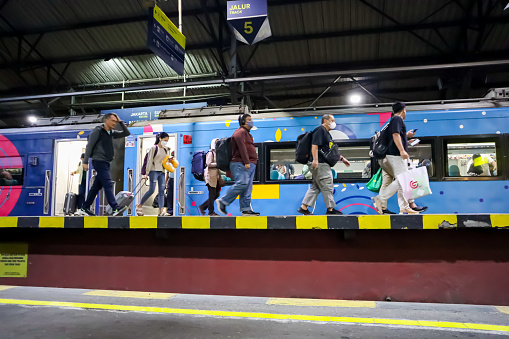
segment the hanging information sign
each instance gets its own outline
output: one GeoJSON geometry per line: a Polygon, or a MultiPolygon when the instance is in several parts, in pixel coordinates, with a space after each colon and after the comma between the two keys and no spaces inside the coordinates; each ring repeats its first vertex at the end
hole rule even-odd
{"type": "Polygon", "coordinates": [[[227,20],[232,26],[236,39],[250,45],[254,44],[271,36],[271,31],[267,15],[267,0],[241,0],[239,1],[227,1],[227,20]]]}

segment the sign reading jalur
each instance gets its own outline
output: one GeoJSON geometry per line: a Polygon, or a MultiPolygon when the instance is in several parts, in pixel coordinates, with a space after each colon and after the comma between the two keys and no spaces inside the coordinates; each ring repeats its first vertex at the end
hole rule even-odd
{"type": "Polygon", "coordinates": [[[158,6],[150,9],[149,14],[147,43],[150,50],[151,50],[166,63],[176,72],[180,75],[184,74],[185,45],[186,41],[185,37],[170,20],[158,6]]]}
{"type": "Polygon", "coordinates": [[[227,20],[232,25],[234,34],[238,40],[251,45],[271,36],[271,31],[267,15],[267,0],[241,0],[239,1],[227,1],[227,20]]]}

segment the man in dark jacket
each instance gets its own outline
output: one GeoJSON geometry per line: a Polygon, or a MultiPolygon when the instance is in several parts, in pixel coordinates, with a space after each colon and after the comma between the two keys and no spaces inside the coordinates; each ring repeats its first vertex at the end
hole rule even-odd
{"type": "Polygon", "coordinates": [[[252,211],[251,202],[251,197],[254,175],[255,175],[257,160],[258,160],[255,146],[250,131],[254,126],[251,116],[248,114],[244,114],[239,117],[239,123],[240,127],[236,130],[231,138],[231,144],[233,157],[230,166],[230,170],[235,180],[235,184],[229,188],[225,196],[216,200],[216,205],[218,210],[221,214],[226,215],[226,206],[228,206],[239,196],[240,209],[243,216],[257,216],[261,214],[252,211]]]}
{"type": "Polygon", "coordinates": [[[101,188],[104,188],[106,198],[113,211],[113,216],[121,215],[128,206],[121,207],[120,209],[116,201],[113,189],[113,183],[110,174],[110,164],[114,157],[113,139],[122,138],[131,134],[125,125],[114,112],[105,115],[103,119],[104,125],[95,127],[89,136],[83,163],[83,169],[88,171],[88,164],[90,157],[92,160],[92,164],[97,173],[95,180],[81,209],[78,214],[94,216],[95,214],[89,209],[101,188]],[[123,131],[114,131],[118,122],[123,131]]]}

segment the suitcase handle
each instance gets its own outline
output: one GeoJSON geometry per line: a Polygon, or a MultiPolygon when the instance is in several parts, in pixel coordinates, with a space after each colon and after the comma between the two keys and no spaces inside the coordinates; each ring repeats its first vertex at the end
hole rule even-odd
{"type": "Polygon", "coordinates": [[[141,178],[140,180],[134,188],[132,193],[134,196],[135,197],[140,193],[143,186],[144,185],[139,185],[143,182],[145,184],[147,182],[148,178],[141,178]]]}
{"type": "Polygon", "coordinates": [[[70,193],[72,188],[72,186],[74,175],[71,174],[70,177],[71,177],[69,181],[68,179],[68,182],[67,193],[70,193]]]}

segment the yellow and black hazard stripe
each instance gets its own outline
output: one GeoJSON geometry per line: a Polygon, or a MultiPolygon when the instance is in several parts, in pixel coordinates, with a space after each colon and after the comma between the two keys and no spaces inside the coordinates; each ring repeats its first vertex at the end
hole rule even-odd
{"type": "Polygon", "coordinates": [[[213,217],[201,216],[167,217],[146,216],[140,217],[0,217],[0,228],[101,228],[124,229],[355,229],[436,229],[459,228],[498,228],[509,227],[509,214],[427,214],[423,215],[391,215],[305,216],[213,217]]]}

